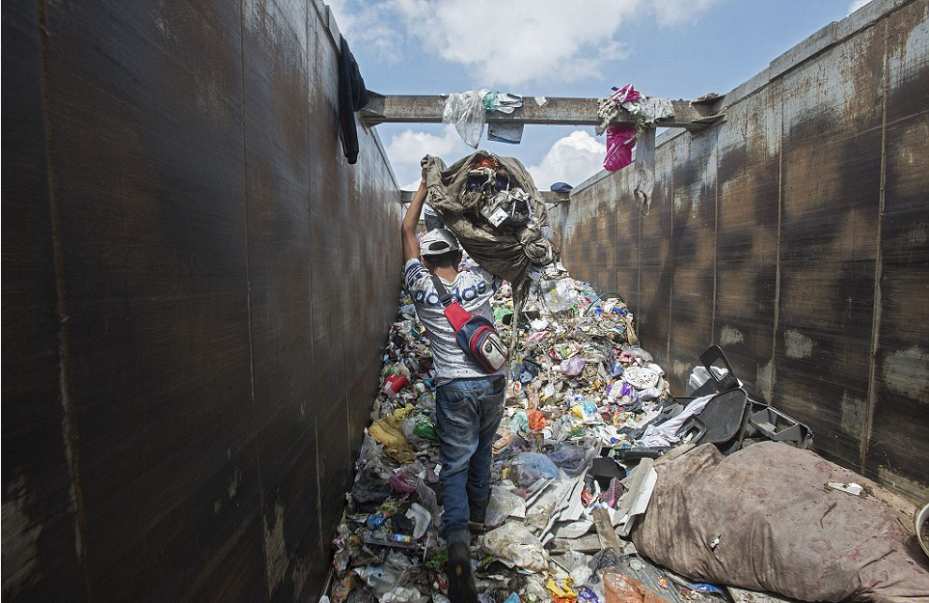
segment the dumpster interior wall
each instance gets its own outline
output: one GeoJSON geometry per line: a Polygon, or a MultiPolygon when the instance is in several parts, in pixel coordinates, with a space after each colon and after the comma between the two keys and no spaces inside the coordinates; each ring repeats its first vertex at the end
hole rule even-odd
{"type": "MultiPolygon", "coordinates": [[[[162,2],[40,3],[19,1],[3,4],[3,406],[3,596],[11,601],[316,601],[328,570],[329,540],[343,507],[400,288],[398,188],[375,132],[361,128],[358,164],[346,164],[337,131],[337,30],[321,1],[162,2]]],[[[634,211],[624,171],[575,189],[571,202],[551,211],[561,225],[566,264],[575,276],[625,296],[636,315],[643,344],[669,372],[677,394],[701,351],[714,341],[722,345],[748,389],[813,427],[819,451],[915,498],[926,499],[929,311],[927,168],[929,137],[926,0],[879,0],[777,59],[768,70],[726,96],[727,121],[695,136],[668,134],[658,152],[658,182],[648,217],[634,211]]]]}
{"type": "Polygon", "coordinates": [[[10,601],[304,601],[318,598],[328,571],[330,540],[350,485],[400,288],[399,191],[376,133],[359,128],[361,152],[356,165],[346,163],[337,134],[337,49],[322,2],[114,1],[96,3],[10,2],[3,4],[3,438],[3,598],[10,601]]]}
{"type": "Polygon", "coordinates": [[[673,393],[682,394],[691,371],[710,341],[721,345],[748,391],[812,427],[818,452],[919,502],[929,499],[929,292],[929,37],[926,0],[874,2],[841,22],[830,25],[771,63],[768,69],[725,96],[725,121],[696,134],[668,131],[658,138],[656,185],[648,216],[634,209],[632,168],[596,177],[573,191],[570,200],[549,212],[562,234],[564,261],[574,277],[590,281],[597,291],[617,291],[629,300],[643,344],[668,371],[673,393]]]}

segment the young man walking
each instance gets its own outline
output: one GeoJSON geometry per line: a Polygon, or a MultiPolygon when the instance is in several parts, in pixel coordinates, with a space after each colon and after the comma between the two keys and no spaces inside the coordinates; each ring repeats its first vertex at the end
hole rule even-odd
{"type": "Polygon", "coordinates": [[[452,297],[473,315],[481,315],[494,321],[490,300],[502,281],[481,268],[458,272],[462,254],[460,244],[451,232],[443,228],[431,230],[424,235],[421,246],[416,232],[427,191],[424,177],[408,209],[401,226],[405,284],[413,299],[417,313],[429,336],[434,361],[436,385],[436,419],[442,468],[440,475],[444,508],[440,533],[448,544],[448,563],[449,597],[452,603],[477,603],[477,594],[470,564],[470,538],[469,521],[483,524],[489,499],[493,439],[502,417],[505,397],[506,365],[495,374],[487,374],[458,347],[454,330],[446,317],[431,275],[437,275],[452,297]]]}

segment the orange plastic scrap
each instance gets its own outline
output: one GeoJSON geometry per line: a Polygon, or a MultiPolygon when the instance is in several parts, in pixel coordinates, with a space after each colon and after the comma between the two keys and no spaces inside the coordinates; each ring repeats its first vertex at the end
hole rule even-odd
{"type": "Polygon", "coordinates": [[[498,455],[504,451],[508,446],[512,440],[513,434],[508,432],[502,435],[498,440],[494,442],[492,447],[494,455],[498,455]]]}
{"type": "Polygon", "coordinates": [[[528,418],[529,428],[534,431],[540,431],[546,427],[547,423],[545,416],[542,412],[534,409],[527,410],[528,418]]]}
{"type": "Polygon", "coordinates": [[[556,583],[553,578],[549,578],[545,588],[552,592],[552,600],[556,603],[573,603],[577,600],[578,596],[571,588],[573,586],[573,582],[570,578],[566,579],[563,588],[556,583]]]}
{"type": "Polygon", "coordinates": [[[625,575],[615,570],[608,569],[602,574],[606,592],[606,603],[669,603],[669,601],[645,588],[634,578],[625,575]]]}
{"type": "Polygon", "coordinates": [[[493,157],[482,156],[478,156],[481,157],[472,164],[472,168],[476,168],[485,167],[497,170],[500,166],[499,162],[493,157]]]}

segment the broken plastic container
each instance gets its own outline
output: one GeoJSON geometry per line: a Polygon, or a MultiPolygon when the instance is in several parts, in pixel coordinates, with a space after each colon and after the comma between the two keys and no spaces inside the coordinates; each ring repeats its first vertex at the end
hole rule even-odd
{"type": "Polygon", "coordinates": [[[382,390],[389,395],[388,396],[392,397],[396,396],[405,385],[409,383],[408,379],[402,375],[396,374],[386,376],[386,378],[382,390]]]}
{"type": "Polygon", "coordinates": [[[398,585],[403,573],[387,564],[382,564],[377,566],[368,566],[359,568],[355,568],[354,572],[361,578],[378,598],[379,598],[398,585]]]}

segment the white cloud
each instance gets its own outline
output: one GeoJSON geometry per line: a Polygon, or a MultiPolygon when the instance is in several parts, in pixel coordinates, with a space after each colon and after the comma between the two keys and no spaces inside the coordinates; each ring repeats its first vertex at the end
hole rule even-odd
{"type": "Polygon", "coordinates": [[[625,19],[633,15],[644,0],[591,0],[579,3],[567,3],[562,0],[511,0],[507,2],[492,0],[472,0],[468,2],[457,0],[394,0],[410,34],[421,41],[426,51],[435,53],[444,60],[463,65],[482,86],[517,86],[531,82],[548,81],[555,78],[565,81],[574,81],[597,74],[605,61],[624,56],[624,48],[614,37],[625,19]]]}
{"type": "Polygon", "coordinates": [[[386,62],[397,62],[405,51],[412,51],[408,40],[415,39],[422,43],[422,52],[430,53],[450,63],[461,65],[480,86],[503,88],[552,81],[572,82],[601,75],[606,62],[624,58],[629,55],[629,48],[623,40],[624,28],[633,26],[636,18],[652,13],[662,26],[683,26],[721,0],[664,0],[657,2],[642,0],[588,0],[570,3],[559,0],[469,0],[384,0],[363,2],[359,0],[329,0],[341,29],[350,34],[353,43],[371,45],[386,62]]]}
{"type": "Polygon", "coordinates": [[[853,0],[850,4],[847,12],[850,14],[858,10],[868,4],[872,0],[853,0]]]}
{"type": "MultiPolygon", "coordinates": [[[[540,190],[548,190],[552,183],[561,181],[576,186],[601,171],[606,147],[586,130],[576,130],[556,141],[543,157],[539,165],[525,166],[540,190]]],[[[444,126],[441,136],[408,129],[393,137],[386,146],[386,152],[403,190],[414,190],[418,187],[420,178],[419,160],[426,154],[436,155],[449,164],[475,151],[461,140],[453,126],[444,126]]]]}
{"type": "Polygon", "coordinates": [[[695,15],[706,11],[714,5],[719,3],[720,0],[663,0],[653,3],[651,7],[655,14],[657,22],[661,26],[672,27],[680,26],[688,23],[692,23],[695,15]]]}
{"type": "Polygon", "coordinates": [[[416,190],[420,179],[420,161],[426,154],[437,156],[448,162],[448,156],[464,156],[474,151],[461,140],[453,125],[446,125],[439,136],[425,132],[408,129],[390,139],[386,147],[386,151],[392,167],[404,190],[416,190]]]}
{"type": "Polygon", "coordinates": [[[405,36],[392,25],[392,15],[397,12],[393,2],[361,2],[356,6],[354,0],[328,0],[327,3],[331,8],[340,31],[344,33],[355,49],[363,45],[375,50],[375,55],[386,64],[396,64],[403,59],[405,48],[405,36]]]}
{"type": "Polygon", "coordinates": [[[549,190],[551,184],[561,181],[576,186],[603,169],[602,165],[606,150],[605,146],[584,130],[576,130],[569,135],[556,141],[541,161],[540,165],[527,167],[539,190],[549,190]]]}

